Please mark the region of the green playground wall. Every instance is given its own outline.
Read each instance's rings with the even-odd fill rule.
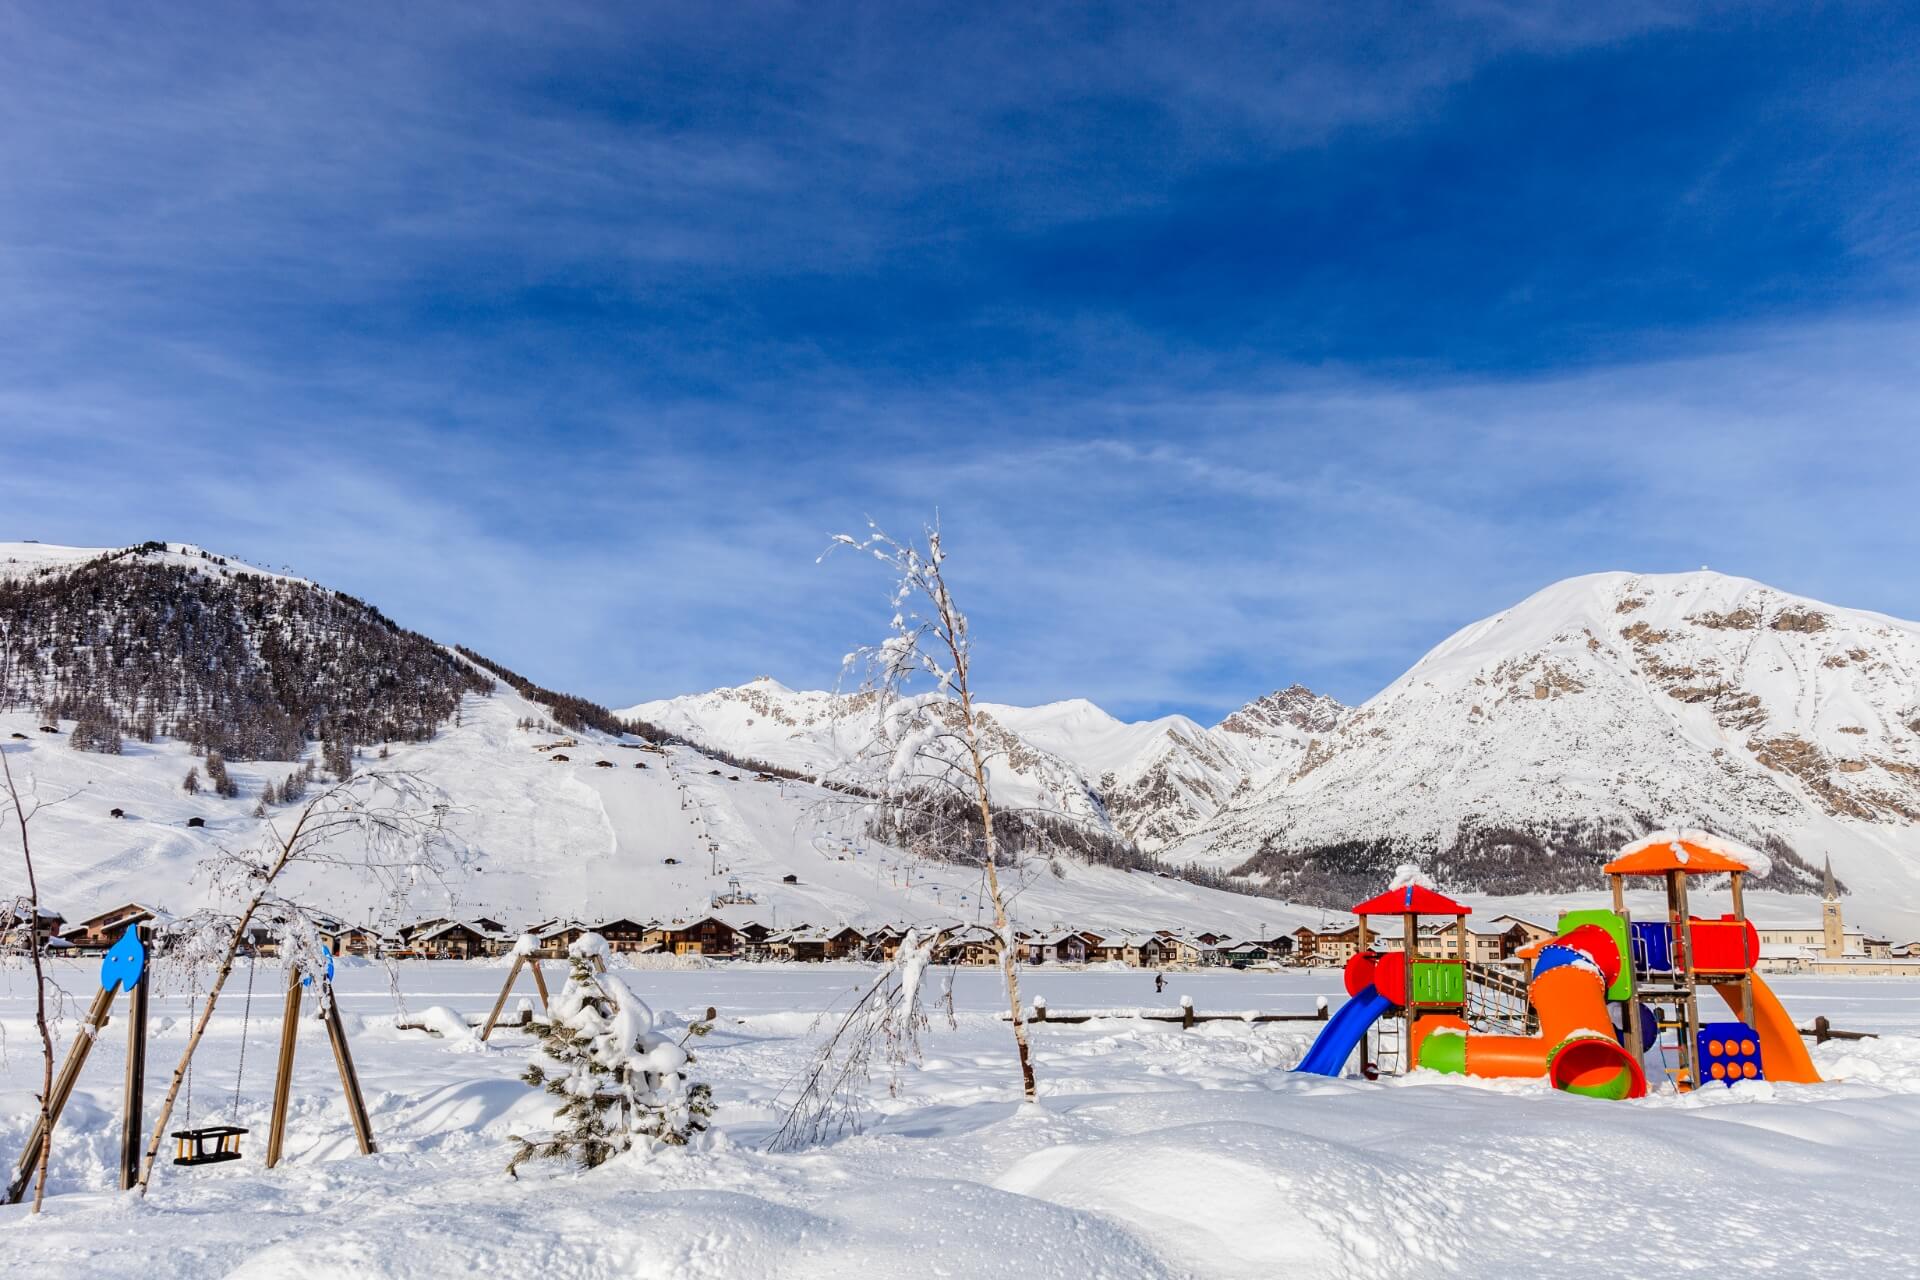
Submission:
[[[1462,1005],[1465,999],[1464,965],[1456,962],[1441,961],[1437,962],[1421,961],[1412,966],[1409,983],[1409,998],[1416,1004]]]
[[[1606,991],[1605,998],[1610,1001],[1630,1000],[1634,992],[1632,954],[1627,922],[1611,909],[1595,908],[1563,912],[1558,923],[1558,933],[1563,935],[1575,927],[1588,924],[1596,925],[1606,930],[1614,940],[1621,958],[1619,975]]]

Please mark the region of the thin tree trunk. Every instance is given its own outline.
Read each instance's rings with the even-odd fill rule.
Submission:
[[[36,1186],[32,1212],[37,1215],[42,1208],[49,1169],[53,1126],[51,1110],[51,1097],[55,1067],[55,1051],[46,1009],[46,990],[39,931],[39,901],[35,871],[31,856],[27,815],[22,805],[5,752],[0,750],[0,764],[19,828],[28,892],[29,919],[26,923],[28,944],[34,972],[36,1001],[36,1024],[43,1050],[43,1082],[39,1097],[42,1136],[37,1164]]]
[[[1032,1103],[1037,1093],[1026,1022],[1019,991],[1014,940],[997,873],[997,847],[986,767],[979,746],[970,694],[970,662],[963,637],[958,632],[959,624],[936,570],[940,593],[936,601],[941,614],[943,634],[954,659],[955,685],[960,698],[964,731],[984,834],[984,857],[987,885],[1000,942],[1000,958],[1025,1099]]]
[[[1000,936],[1002,969],[1010,1006],[1010,1013],[1025,1097],[1030,1102],[1036,1099],[1036,1081],[1031,1059],[1027,1028],[1018,985],[1015,950],[992,853],[993,839],[989,825],[988,856],[986,866],[989,894],[994,908],[996,928]]]

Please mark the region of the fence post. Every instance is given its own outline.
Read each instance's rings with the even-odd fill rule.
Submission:
[[[1831,1039],[1830,1024],[1829,1019],[1824,1016],[1817,1016],[1814,1021],[1815,1037],[1817,1043],[1826,1043]]]
[[[1318,996],[1316,1000],[1316,1020],[1327,1021],[1329,1014],[1329,1002],[1325,996]]]
[[[1044,996],[1036,995],[1033,1001],[1032,1021],[1037,1022],[1046,1022],[1047,1004]]]
[[[1191,1029],[1194,1024],[1195,1013],[1192,998],[1184,995],[1181,997],[1182,1015],[1182,1023],[1183,1029]]]

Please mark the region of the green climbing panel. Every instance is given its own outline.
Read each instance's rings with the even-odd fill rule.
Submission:
[[[1433,962],[1421,961],[1413,965],[1409,987],[1410,1000],[1415,1004],[1456,1006],[1464,1004],[1465,994],[1464,965],[1454,962]]]

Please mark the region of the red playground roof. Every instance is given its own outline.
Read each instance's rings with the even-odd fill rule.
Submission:
[[[1423,886],[1409,884],[1403,887],[1391,889],[1354,907],[1353,912],[1357,915],[1404,915],[1409,914],[1465,917],[1472,914],[1472,909]]]

